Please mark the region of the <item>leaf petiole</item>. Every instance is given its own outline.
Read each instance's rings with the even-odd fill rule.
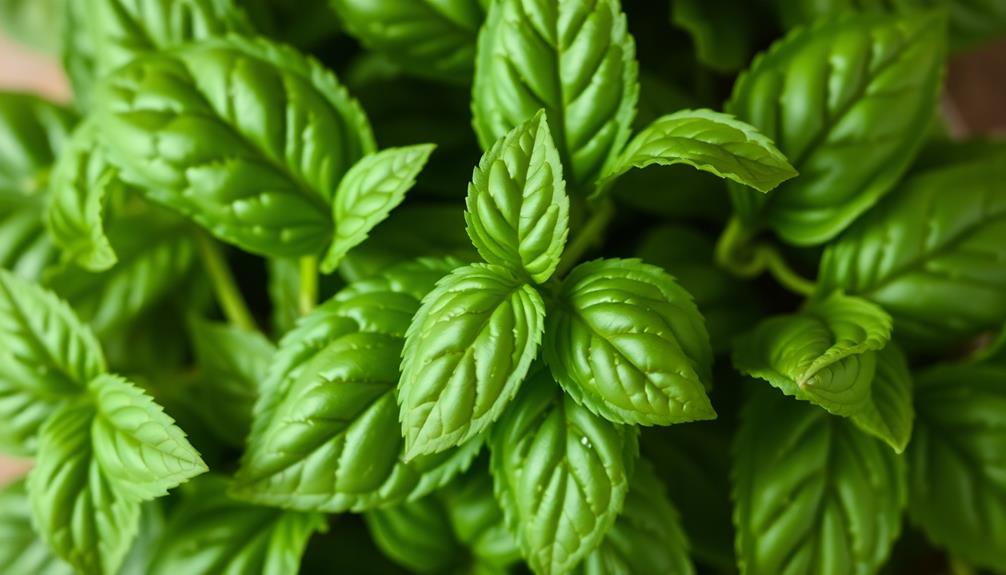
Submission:
[[[594,248],[602,241],[604,232],[614,215],[614,204],[609,198],[599,203],[577,234],[568,242],[555,272],[555,276],[562,277],[576,265],[590,249]]]
[[[298,305],[301,315],[306,315],[312,311],[316,305],[318,297],[318,258],[315,256],[305,256],[299,259],[299,282]]]
[[[201,230],[196,230],[195,235],[198,251],[215,292],[218,302],[227,319],[236,326],[251,331],[257,330],[257,326],[227,264],[226,260],[216,241]]]

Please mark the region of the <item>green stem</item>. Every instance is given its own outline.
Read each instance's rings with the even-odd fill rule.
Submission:
[[[555,276],[562,277],[579,262],[588,251],[596,246],[602,239],[604,232],[614,215],[614,206],[610,200],[603,200],[596,208],[576,235],[568,243],[556,269]]]
[[[728,223],[716,244],[715,251],[716,262],[722,267],[737,276],[745,278],[754,278],[761,274],[766,268],[765,253],[751,242],[756,232],[742,223],[738,218],[734,217]]]
[[[783,258],[773,247],[765,245],[760,247],[759,249],[770,273],[782,286],[794,293],[805,296],[810,296],[816,291],[816,283],[801,276],[791,269]]]
[[[316,256],[305,256],[300,258],[299,273],[300,279],[298,301],[300,313],[305,316],[312,311],[316,305],[318,297],[318,260]]]
[[[247,330],[253,331],[257,329],[255,322],[238,288],[225,259],[216,241],[201,231],[196,231],[195,236],[199,253],[212,284],[218,301],[227,319],[234,325]]]

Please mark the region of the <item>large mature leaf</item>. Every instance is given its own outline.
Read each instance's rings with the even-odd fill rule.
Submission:
[[[0,489],[0,562],[6,572],[15,573],[54,575],[71,575],[72,571],[69,566],[53,554],[36,532],[32,524],[31,510],[25,482],[19,480]]]
[[[468,190],[466,218],[468,232],[475,246],[486,261],[526,272],[536,283],[544,283],[554,272],[562,254],[569,228],[569,202],[562,177],[562,166],[543,111],[519,125],[498,141],[484,154],[474,172]]]
[[[912,403],[912,380],[905,357],[897,345],[892,342],[876,354],[876,370],[871,386],[871,398],[865,410],[852,416],[852,421],[863,430],[886,442],[898,453],[903,452],[911,437],[914,415]]]
[[[755,128],[729,115],[705,109],[679,111],[656,119],[631,140],[622,153],[605,174],[604,179],[614,178],[633,168],[644,168],[651,165],[664,165],[685,164],[753,188],[761,192],[768,192],[787,180],[798,175],[777,147]]]
[[[64,400],[83,392],[88,381],[105,371],[105,361],[100,347],[91,331],[79,321],[71,309],[51,293],[0,270],[0,449],[19,454],[34,454],[39,427]]]
[[[295,256],[315,253],[328,246],[332,236],[330,200],[345,172],[361,157],[375,148],[366,116],[333,76],[315,61],[287,48],[260,39],[250,40],[232,36],[224,40],[211,40],[170,51],[141,56],[109,76],[95,102],[103,137],[110,150],[110,158],[122,167],[124,179],[143,185],[148,198],[187,214],[220,238],[252,252],[273,256]]]
[[[1001,354],[976,363],[938,366],[918,374],[915,380],[916,427],[907,454],[909,469],[909,515],[926,533],[933,542],[946,547],[955,555],[975,565],[997,570],[1006,569],[1006,548],[1001,544],[1006,530],[1006,452],[1002,449],[1006,436],[1006,360]]]
[[[488,17],[479,37],[473,93],[474,124],[483,150],[539,110],[545,108],[571,189],[588,189],[619,152],[629,136],[638,96],[637,67],[634,42],[626,27],[626,21],[618,0],[572,0],[562,1],[502,0],[491,4]]]
[[[760,389],[745,409],[735,445],[733,474],[738,560],[743,575],[812,574],[825,573],[846,574],[875,573],[885,561],[899,532],[906,495],[904,462],[881,442],[860,432],[852,423],[768,389]]]
[[[103,471],[93,453],[91,426],[95,415],[92,407],[80,405],[66,405],[55,412],[42,428],[39,443],[39,456],[27,482],[34,523],[50,548],[78,572],[87,575],[115,575],[139,529],[140,503],[123,497],[122,493]]]
[[[901,17],[863,15],[826,21],[792,33],[756,60],[752,68],[739,79],[726,109],[770,137],[802,175],[766,196],[740,188],[733,189],[737,213],[751,225],[768,225],[786,241],[799,245],[816,245],[833,238],[888,191],[902,175],[922,141],[934,109],[941,78],[945,45],[943,19],[939,14],[928,13]]]
[[[474,438],[497,419],[517,392],[535,357],[544,327],[544,303],[539,293],[506,269],[495,265],[473,264],[455,270],[439,282],[436,288],[426,296],[407,333],[398,393],[407,457],[441,451]]]
[[[1006,320],[1006,269],[1000,264],[1006,257],[1006,194],[1001,193],[1002,182],[1006,180],[1006,161],[991,158],[980,162],[959,164],[918,175],[904,184],[854,225],[825,251],[819,275],[819,286],[824,290],[840,288],[878,303],[893,316],[898,336],[922,345],[938,347],[999,326]]]
[[[767,381],[788,395],[817,404],[834,414],[846,416],[864,413],[873,402],[872,385],[877,367],[877,354],[891,339],[891,318],[880,308],[865,300],[836,292],[826,298],[812,301],[799,313],[772,317],[765,320],[753,330],[739,338],[734,348],[733,361],[735,367],[742,372]]]
[[[404,200],[405,193],[411,188],[434,148],[430,143],[399,148],[390,148],[365,157],[352,166],[341,181],[333,199],[333,219],[335,223],[335,237],[322,263],[322,272],[331,273],[350,249],[366,240],[371,230],[386,218],[392,210]]]
[[[635,429],[609,422],[577,404],[560,390],[547,370],[540,370],[527,384],[512,406],[492,429],[490,438],[491,464],[497,496],[501,503],[508,526],[515,535],[532,570],[539,574],[566,573],[599,546],[622,509],[638,450],[638,435]]]
[[[226,494],[226,482],[222,477],[209,476],[198,480],[172,515],[156,549],[147,572],[153,575],[215,575],[223,573],[234,575],[284,575],[297,572],[303,552],[312,533],[324,526],[323,516],[315,514],[300,513],[249,505],[229,498]]]
[[[710,382],[712,354],[703,319],[688,293],[660,268],[634,260],[594,260],[576,267],[566,278],[555,310],[551,311],[544,346],[544,355],[555,377],[569,394],[595,412],[613,421],[649,425],[659,425],[714,418],[715,413],[704,390],[704,382]]]
[[[408,73],[466,83],[470,81],[475,56],[476,36],[485,14],[479,0],[330,0],[345,28],[368,48],[384,55]]]

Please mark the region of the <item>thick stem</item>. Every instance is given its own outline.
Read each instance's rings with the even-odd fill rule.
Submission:
[[[734,217],[728,223],[717,242],[715,249],[715,258],[718,265],[739,277],[748,278],[754,278],[761,274],[767,265],[764,252],[751,242],[755,235],[755,231],[743,224],[740,219]]]
[[[556,277],[562,277],[579,262],[588,251],[598,245],[603,238],[604,233],[614,214],[613,203],[607,199],[599,204],[576,235],[569,241],[559,263],[555,273]]]
[[[253,331],[258,329],[255,322],[238,288],[225,259],[216,241],[204,232],[196,231],[195,235],[198,250],[204,266],[213,286],[218,302],[229,322],[243,329]]]
[[[298,302],[300,313],[305,316],[312,311],[316,306],[318,295],[318,261],[316,256],[305,256],[300,259],[299,272],[299,289]]]

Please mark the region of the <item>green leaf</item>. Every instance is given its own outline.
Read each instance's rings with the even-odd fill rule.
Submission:
[[[484,11],[478,0],[332,0],[331,5],[337,12],[345,29],[362,42],[364,46],[385,56],[408,73],[466,83],[470,80],[475,56],[476,36],[484,17]]]
[[[698,61],[719,72],[736,72],[750,61],[756,39],[755,32],[759,24],[756,19],[757,14],[751,3],[746,0],[672,0],[671,5],[671,19],[673,24],[689,33],[692,39]]]
[[[473,468],[434,494],[441,499],[455,537],[468,548],[479,564],[504,567],[517,561],[522,557],[517,543],[505,523],[503,512],[494,494],[493,480],[485,460],[479,459]]]
[[[833,414],[844,416],[863,414],[872,402],[872,384],[877,366],[877,354],[891,339],[891,319],[882,309],[865,300],[835,292],[826,298],[810,302],[800,313],[768,318],[736,342],[733,358],[734,366],[740,371],[768,382],[788,395],[817,404]]]
[[[685,164],[750,187],[762,192],[768,192],[787,180],[796,177],[797,173],[772,142],[753,127],[729,115],[705,109],[681,111],[656,119],[631,140],[622,153],[604,175],[604,180],[609,181],[633,168],[644,168],[651,165]]]
[[[105,362],[100,346],[91,331],[80,322],[72,310],[52,293],[0,269],[0,448],[7,452],[28,455],[36,453],[36,445],[39,428],[64,401],[83,392],[88,381],[106,371]]]
[[[94,104],[112,160],[123,169],[123,178],[145,188],[146,197],[190,216],[219,238],[254,253],[276,257],[288,257],[315,254],[329,245],[333,233],[330,202],[340,180],[353,163],[376,148],[366,117],[332,74],[315,61],[288,48],[260,40],[231,36],[224,40],[210,40],[165,52],[144,55],[109,76]]]
[[[516,394],[536,355],[543,331],[545,311],[541,295],[506,269],[495,265],[473,264],[455,270],[438,282],[437,287],[427,295],[409,327],[402,356],[402,373],[398,390],[398,399],[407,458],[438,452],[463,443],[478,435],[497,419]]]
[[[638,95],[637,68],[634,42],[626,27],[626,20],[617,0],[583,0],[535,2],[531,0],[502,0],[492,3],[478,42],[472,104],[475,128],[483,150],[544,107],[571,189],[587,191],[613,160],[629,138]]]
[[[864,412],[854,414],[851,419],[862,430],[886,442],[898,453],[903,453],[911,437],[914,415],[914,409],[912,403],[912,380],[905,357],[898,346],[892,342],[876,354],[876,370],[871,386],[871,398]]]
[[[660,268],[632,259],[591,260],[574,268],[564,281],[556,309],[550,312],[548,328],[544,344],[544,356],[557,380],[572,397],[611,421],[647,425],[660,425],[715,418],[715,413],[704,390],[704,382],[710,382],[712,354],[703,319],[688,293]]]
[[[468,232],[472,242],[486,261],[526,273],[539,284],[548,280],[557,268],[567,237],[569,220],[569,202],[562,177],[562,165],[543,112],[539,112],[527,122],[516,127],[484,154],[474,172],[468,188],[466,219]]]
[[[977,363],[940,365],[919,373],[915,379],[916,426],[907,453],[909,472],[909,516],[935,544],[946,547],[956,556],[978,567],[1001,570],[1006,566],[1006,549],[1000,543],[1006,524],[1006,458],[1001,447],[1006,439],[1006,361],[1001,357],[993,357]]]
[[[265,379],[275,348],[264,336],[257,332],[250,332],[231,325],[214,323],[196,319],[190,322],[191,344],[201,373],[198,383],[188,391],[193,403],[200,411],[204,422],[217,436],[232,445],[242,446],[250,428],[252,412],[260,383]]]
[[[371,230],[378,224],[387,218],[391,211],[403,201],[407,191],[415,184],[415,180],[435,147],[431,143],[406,147],[386,149],[363,158],[351,167],[341,181],[333,199],[333,217],[335,224],[335,237],[321,265],[322,272],[331,273],[350,249],[366,240]]]
[[[103,474],[114,487],[117,495],[125,499],[143,501],[166,495],[168,490],[208,470],[199,454],[187,440],[185,434],[152,398],[135,385],[118,376],[105,374],[97,377],[88,386],[96,407],[92,431],[94,440],[94,458],[100,465]]]
[[[501,503],[508,526],[515,535],[532,570],[541,574],[568,572],[598,546],[622,509],[638,450],[638,435],[635,429],[612,423],[593,414],[562,393],[547,370],[539,370],[490,433],[491,465],[497,496]]]
[[[0,26],[5,34],[33,49],[47,53],[53,53],[59,49],[59,36],[53,32],[57,31],[58,21],[58,15],[63,3],[61,0],[0,0]]]
[[[733,188],[736,211],[750,225],[766,225],[792,245],[815,245],[829,241],[888,192],[905,171],[922,141],[935,109],[937,93],[941,83],[945,44],[944,20],[939,14],[926,13],[901,17],[865,15],[829,20],[795,31],[757,58],[750,70],[738,79],[726,110],[758,129],[773,141],[802,175],[765,196],[740,188]]]
[[[222,573],[243,574],[283,575],[297,572],[304,551],[313,532],[323,528],[325,523],[322,516],[254,506],[230,499],[226,494],[227,483],[222,477],[208,476],[196,481],[192,489],[171,517],[147,571],[152,575],[214,575]]]
[[[637,462],[622,511],[598,548],[588,555],[576,572],[583,575],[599,575],[640,573],[693,575],[696,571],[689,556],[689,545],[677,512],[667,497],[666,489],[657,476],[649,462],[644,459]]]
[[[6,194],[0,191],[0,269],[6,269],[25,279],[36,280],[42,277],[48,266],[56,260],[58,255],[47,234],[44,226],[45,200],[43,195],[26,196],[19,194]]]
[[[767,389],[760,389],[745,408],[734,448],[733,481],[738,558],[741,574],[750,575],[789,573],[876,573],[885,561],[900,530],[901,514],[906,498],[904,461],[880,441],[863,434],[850,422]]]
[[[375,543],[386,556],[416,573],[444,573],[457,564],[465,549],[453,535],[451,525],[442,501],[432,495],[418,500],[383,509],[374,510],[365,515],[367,526]]]
[[[68,565],[55,556],[36,532],[32,524],[31,509],[25,482],[21,479],[4,487],[0,492],[0,562],[6,571],[12,573],[55,575],[71,575],[73,572]]]
[[[62,107],[32,95],[0,91],[0,194],[12,194],[31,195],[42,193],[46,189],[48,172],[63,147],[69,139],[73,125],[76,121],[74,114]]]
[[[909,180],[854,225],[824,252],[819,275],[820,290],[842,289],[877,303],[892,315],[899,337],[918,346],[940,348],[988,329],[994,329],[1006,322],[1006,274],[1001,263],[1006,256],[1006,197],[1001,192],[1001,182],[1006,180],[1006,162],[990,159],[979,162],[958,164],[921,174]]]
[[[79,573],[87,575],[115,575],[139,529],[140,503],[124,497],[118,485],[111,481],[100,466],[93,453],[91,428],[95,414],[92,407],[81,405],[65,405],[53,414],[41,429],[38,454],[35,466],[28,478],[28,488],[34,524],[49,547]]]

